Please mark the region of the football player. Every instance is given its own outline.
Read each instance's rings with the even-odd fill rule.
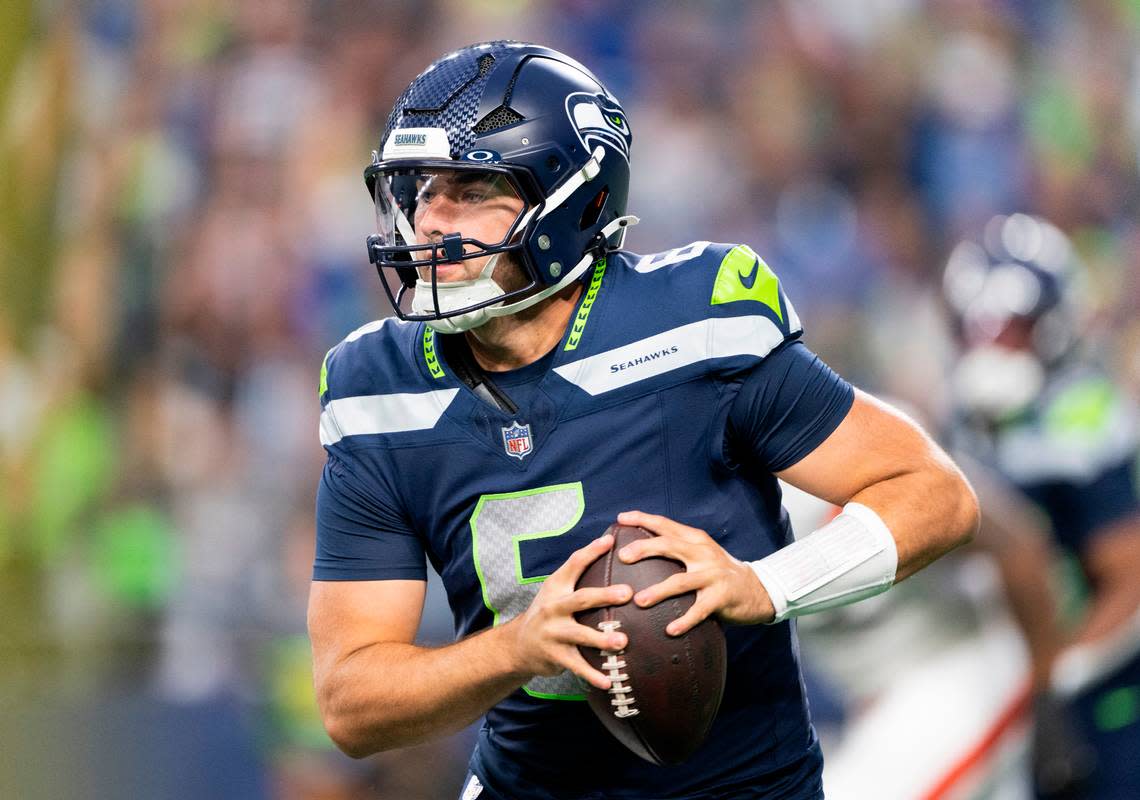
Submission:
[[[1046,513],[1057,542],[1074,556],[1088,588],[1088,604],[1073,641],[1052,661],[1047,690],[1037,697],[1039,732],[1048,735],[1065,706],[1074,714],[1077,729],[1097,754],[1092,776],[1075,775],[1064,759],[1039,752],[1036,773],[1039,794],[1088,798],[1140,797],[1140,581],[1140,507],[1134,475],[1139,451],[1135,404],[1113,384],[1082,337],[1084,272],[1067,237],[1052,224],[1027,214],[992,218],[979,240],[961,242],[952,253],[944,273],[943,288],[960,348],[952,379],[955,405],[954,446],[986,465]]]
[[[771,269],[748,246],[699,242],[643,257],[623,250],[632,127],[620,104],[586,68],[557,51],[528,44],[497,42],[463,48],[434,62],[398,99],[366,177],[380,227],[367,246],[398,317],[365,325],[330,351],[321,370],[321,436],[329,457],[318,489],[317,548],[309,610],[317,695],[326,729],[341,749],[355,757],[440,736],[484,716],[463,798],[820,798],[821,754],[804,699],[792,618],[877,594],[971,537],[978,516],[974,494],[950,459],[907,418],[843,381],[804,346],[800,321]],[[577,624],[574,611],[631,601],[646,607],[685,592],[696,592],[693,608],[666,628],[678,636],[711,614],[728,625],[729,677],[719,715],[701,751],[668,770],[644,762],[607,734],[583,701],[583,681],[605,691],[611,682],[582,658],[577,646],[622,650],[626,636]],[[662,555],[684,562],[688,572],[633,595],[629,586],[574,589],[584,569],[613,545],[602,533],[614,520],[659,534],[622,549],[624,561]],[[424,597],[426,560],[442,576],[455,619],[458,641],[432,650],[413,645]],[[844,507],[836,518],[793,544],[776,476]]]

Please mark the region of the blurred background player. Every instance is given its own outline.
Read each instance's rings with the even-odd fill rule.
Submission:
[[[952,377],[954,414],[951,438],[955,449],[970,454],[1044,512],[1057,543],[1072,555],[1085,599],[1072,639],[1052,663],[1048,688],[1039,699],[1043,714],[1056,704],[1069,705],[1080,732],[1094,748],[1097,763],[1079,797],[1140,797],[1140,580],[1140,504],[1136,489],[1137,419],[1135,404],[1116,385],[1100,363],[1094,341],[1084,336],[1089,311],[1081,298],[1086,277],[1069,240],[1059,229],[1039,218],[1016,214],[991,218],[980,237],[957,245],[944,273],[943,287],[959,349]],[[1037,774],[1044,793],[1066,782],[1045,763]]]
[[[800,627],[813,710],[818,712],[826,751],[825,788],[837,797],[924,798],[1029,798],[1035,761],[1048,765],[1053,786],[1071,787],[1088,774],[1090,749],[1055,710],[1047,720],[1034,720],[1033,699],[1048,690],[1050,668],[1065,639],[1050,575],[1057,561],[1043,525],[1029,503],[1000,487],[976,463],[964,462],[983,507],[982,526],[972,545],[939,561],[896,595],[803,621]],[[809,530],[837,509],[790,486],[785,488],[784,501],[796,530]]]
[[[801,621],[800,631],[813,714],[818,714],[825,753],[824,786],[829,798],[875,797],[884,800],[931,800],[951,798],[1029,798],[1029,779],[1031,666],[1035,643],[1027,645],[1006,608],[1000,576],[978,545],[946,556],[914,579],[899,585],[893,597],[885,596]],[[790,486],[785,488],[784,501],[795,531],[810,530],[837,509]]]
[[[1138,745],[1138,589],[1130,578],[1140,563],[1134,468],[1138,452],[1133,401],[1109,380],[1091,334],[1085,272],[1065,234],[1041,219],[1017,214],[992,218],[981,236],[956,246],[945,269],[943,289],[956,345],[951,381],[952,421],[947,434],[983,501],[983,523],[971,551],[948,558],[893,595],[804,623],[806,662],[837,690],[849,714],[832,745],[824,783],[840,797],[952,798],[995,797],[1133,797]],[[816,500],[790,488],[784,500],[798,529],[830,511]],[[1077,571],[1062,570],[1064,554],[1071,554]],[[888,750],[897,767],[877,762]],[[1074,608],[1074,582],[1084,608]]]
[[[947,435],[982,499],[983,524],[972,548],[940,562],[894,595],[803,623],[806,659],[839,694],[847,713],[829,752],[824,784],[838,796],[921,797],[1024,797],[1133,797],[1137,746],[1137,591],[1129,576],[1137,569],[1136,429],[1134,403],[1113,385],[1098,361],[1094,337],[1085,335],[1090,312],[1082,297],[1085,275],[1068,238],[1041,219],[1020,214],[993,218],[979,239],[964,241],[953,251],[945,272],[944,290],[958,348],[952,373],[953,422]],[[784,499],[798,529],[832,512],[814,499],[789,488]],[[877,761],[888,751],[898,767]]]

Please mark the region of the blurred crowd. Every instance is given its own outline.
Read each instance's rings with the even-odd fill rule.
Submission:
[[[591,67],[625,104],[634,134],[631,250],[653,253],[699,239],[750,243],[774,267],[805,322],[808,342],[842,373],[940,418],[947,339],[939,309],[939,276],[951,246],[997,212],[1038,212],[1071,235],[1091,272],[1091,330],[1126,386],[1140,388],[1140,3],[1135,0],[791,0],[652,3],[647,0],[247,0],[9,0],[0,13],[0,596],[0,784],[2,796],[323,797],[446,798],[456,794],[466,761],[467,735],[408,753],[353,763],[332,750],[314,713],[304,615],[313,547],[312,505],[319,468],[317,377],[322,354],[349,331],[388,312],[363,246],[375,223],[362,176],[397,93],[438,54],[473,41],[515,37],[557,47]],[[433,592],[423,634],[429,642],[450,638],[447,605]],[[78,783],[112,790],[74,793]]]

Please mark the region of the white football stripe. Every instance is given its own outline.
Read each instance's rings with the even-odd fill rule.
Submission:
[[[358,340],[363,336],[380,330],[384,325],[390,323],[399,324],[399,321],[392,317],[386,317],[368,323],[353,331],[345,337],[344,342],[352,342]]]
[[[764,357],[784,340],[784,334],[774,322],[761,315],[705,319],[555,368],[560,376],[592,395],[597,395],[686,366],[714,358],[744,355]]]
[[[325,407],[320,420],[320,437],[322,445],[331,445],[348,436],[393,433],[430,429],[434,427],[459,390],[454,388],[418,393],[356,396],[332,400]]]

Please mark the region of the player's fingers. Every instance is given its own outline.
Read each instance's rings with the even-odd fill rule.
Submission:
[[[662,536],[675,535],[681,525],[675,521],[661,515],[647,513],[637,510],[632,510],[619,513],[617,517],[617,522],[622,525],[640,527]]]
[[[699,596],[698,599],[686,613],[666,626],[666,633],[672,636],[680,636],[704,620],[713,612],[714,608],[711,603],[703,602]]]
[[[568,646],[574,646],[610,651],[619,651],[625,648],[628,643],[628,637],[619,631],[598,629],[578,622],[572,618],[566,618],[548,628],[546,634],[549,645],[560,650]]]
[[[618,552],[619,559],[625,563],[633,563],[652,556],[661,556],[678,560],[688,564],[688,560],[693,556],[692,544],[682,539],[661,536],[639,539],[622,547]]]
[[[612,534],[606,533],[585,546],[573,552],[567,560],[545,580],[547,584],[575,586],[578,580],[587,568],[613,546],[614,539]]]
[[[610,678],[604,673],[592,667],[580,653],[575,648],[571,648],[563,661],[563,665],[572,672],[598,689],[605,691],[609,689],[611,685]]]
[[[652,606],[668,598],[686,593],[700,588],[706,583],[700,573],[681,572],[673,575],[663,581],[640,590],[634,597],[635,603],[640,607],[644,608]]]
[[[631,586],[624,584],[619,584],[606,587],[591,587],[579,589],[564,597],[558,599],[554,604],[557,611],[569,614],[593,608],[614,605],[620,605],[629,601],[633,593]]]
[[[706,532],[683,524],[664,516],[651,514],[635,510],[620,513],[617,518],[619,524],[643,528],[662,537],[677,538],[692,542],[699,541],[707,536]]]
[[[601,651],[619,651],[625,648],[628,643],[628,637],[619,631],[599,629],[575,622],[561,631],[560,638],[564,641],[579,646],[595,649]]]

